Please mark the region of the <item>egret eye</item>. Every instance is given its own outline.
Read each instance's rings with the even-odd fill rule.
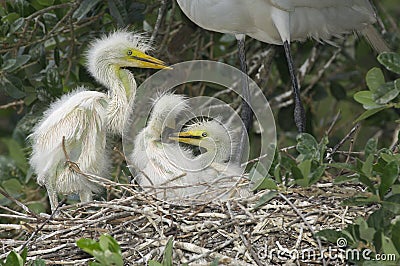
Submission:
[[[207,137],[208,136],[206,132],[203,132],[202,135],[202,137]]]
[[[128,50],[127,55],[130,56],[132,55],[132,51],[130,50]]]

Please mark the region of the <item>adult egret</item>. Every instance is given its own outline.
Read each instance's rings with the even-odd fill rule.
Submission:
[[[200,121],[187,127],[184,132],[168,137],[168,131],[176,126],[178,120],[190,109],[184,96],[172,94],[165,94],[156,99],[146,127],[137,135],[134,141],[134,148],[129,158],[137,174],[134,179],[146,192],[152,193],[159,198],[177,203],[190,202],[202,202],[215,198],[225,199],[236,196],[247,197],[250,193],[247,189],[239,187],[242,170],[235,164],[230,162],[230,156],[235,143],[224,126],[215,119],[210,121]],[[181,148],[178,143],[169,141],[168,139],[177,140],[201,147],[207,151],[195,157],[191,148]],[[187,141],[192,134],[198,134],[194,137],[203,141],[193,142]]]
[[[37,175],[37,180],[40,185],[45,185],[48,193],[51,209],[54,213],[58,204],[58,198],[57,193],[67,194],[78,193],[82,202],[92,200],[92,192],[97,192],[100,188],[95,184],[89,181],[83,173],[101,175],[105,173],[108,167],[108,159],[106,155],[106,131],[122,135],[126,118],[130,115],[136,92],[136,84],[133,74],[124,67],[152,68],[157,69],[166,68],[165,63],[144,53],[151,48],[149,42],[141,35],[135,34],[120,30],[103,37],[92,42],[86,55],[87,62],[86,66],[93,77],[108,89],[108,94],[92,91],[87,91],[82,87],[72,93],[66,95],[51,105],[29,137],[32,144],[32,155],[29,161]]]
[[[295,122],[299,132],[305,132],[305,112],[300,99],[300,92],[290,51],[290,42],[296,40],[301,41],[311,37],[319,41],[327,41],[332,36],[336,36],[354,31],[361,31],[378,51],[387,50],[386,45],[370,24],[376,23],[376,16],[369,0],[245,0],[177,0],[182,10],[194,23],[206,29],[219,32],[235,34],[238,42],[240,60],[243,72],[246,72],[244,42],[245,34],[263,42],[284,46],[293,88],[295,108],[294,113]],[[245,91],[244,95],[249,95]]]

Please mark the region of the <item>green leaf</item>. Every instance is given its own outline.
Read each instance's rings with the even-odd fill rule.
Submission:
[[[23,66],[25,64],[31,59],[31,56],[29,55],[19,55],[15,60],[14,64],[13,64],[6,68],[7,72],[12,72]]]
[[[382,242],[382,250],[384,254],[395,254],[395,256],[398,260],[400,257],[399,253],[397,250],[395,246],[390,238],[384,235],[384,233],[383,232],[381,236]]]
[[[163,266],[163,264],[159,262],[153,260],[149,260],[148,262],[148,266]]]
[[[377,195],[372,195],[368,197],[355,197],[343,200],[342,204],[346,206],[361,206],[368,205],[372,203],[376,203],[381,201]]]
[[[13,22],[10,28],[9,33],[10,34],[12,34],[19,30],[21,28],[25,21],[25,18],[21,17],[19,18]]]
[[[400,154],[395,154],[383,153],[379,155],[381,156],[380,157],[385,161],[388,163],[393,161],[400,162]]]
[[[253,190],[257,190],[261,185],[264,181],[265,177],[269,174],[268,173],[261,165],[257,164],[251,168],[251,169],[249,173],[250,183],[250,189]],[[263,173],[259,172],[262,171],[263,171]],[[262,167],[259,167],[260,166]]]
[[[78,240],[77,239],[76,243],[78,247],[87,253],[93,256],[95,250],[100,250],[100,246],[98,242],[92,239],[84,238],[82,238]]]
[[[384,198],[385,194],[389,191],[390,187],[392,186],[399,176],[399,166],[397,162],[395,161],[391,161],[391,162],[387,164],[383,170],[381,177],[381,183],[379,187],[379,194],[381,198]]]
[[[362,218],[360,218],[357,223],[359,226],[360,237],[370,243],[372,243],[376,230],[373,228],[368,227],[368,225],[366,221]]]
[[[395,87],[394,82],[389,82],[380,86],[373,94],[373,98],[376,103],[381,104],[386,104],[390,102],[390,101],[394,99],[399,95],[400,91]]]
[[[318,182],[324,173],[327,166],[325,165],[320,165],[314,170],[313,170],[309,179],[309,185],[316,184],[314,183]]]
[[[44,260],[42,259],[35,259],[37,260],[33,261],[32,266],[44,266],[46,265]]]
[[[84,0],[79,6],[79,7],[73,14],[73,18],[78,20],[79,21],[85,17],[90,11],[94,9],[94,7],[102,0]]]
[[[111,236],[107,234],[104,234],[100,236],[99,241],[100,246],[102,250],[110,250],[111,252],[121,254],[120,246],[119,245],[115,239]]]
[[[348,163],[333,163],[328,166],[333,167],[339,169],[343,169],[358,173],[360,173],[360,170],[362,169],[358,169],[356,165]]]
[[[261,190],[265,189],[276,190],[277,188],[277,184],[276,186],[275,180],[274,180],[268,176],[264,178],[261,183],[257,188],[257,190]]]
[[[370,177],[372,176],[372,172],[374,159],[374,154],[369,154],[366,160],[363,164],[362,168],[362,172],[368,177]]]
[[[389,197],[383,201],[382,202],[382,207],[391,212],[397,215],[399,215],[400,213],[400,194],[396,194],[394,195]]]
[[[9,194],[14,195],[18,194],[22,192],[23,188],[21,184],[17,179],[13,178],[11,179],[9,179],[2,182],[1,185]]]
[[[380,63],[385,66],[388,70],[398,74],[400,74],[400,55],[396,53],[390,52],[384,52],[386,53],[381,53],[377,58]]]
[[[260,198],[253,208],[253,210],[255,210],[261,207],[267,203],[278,195],[278,192],[276,191],[269,191],[265,193],[260,197]]]
[[[370,154],[374,155],[377,151],[377,146],[378,140],[375,138],[370,138],[367,142],[364,149],[365,156],[367,159]]]
[[[367,74],[366,77],[366,82],[368,87],[371,92],[375,92],[379,87],[385,83],[385,79],[382,70],[376,67],[375,67],[371,69],[370,69]]]
[[[110,12],[111,16],[115,19],[118,25],[121,26],[126,25],[126,21],[128,16],[126,9],[126,6],[124,1],[118,0],[108,0],[108,5]]]
[[[164,253],[164,257],[162,263],[163,266],[171,266],[173,265],[172,261],[173,251],[173,238],[171,237],[168,241],[165,248]]]
[[[301,162],[298,165],[299,170],[301,171],[302,175],[303,178],[307,178],[307,180],[309,176],[311,171],[311,160],[305,160]]]
[[[360,91],[356,93],[355,93],[353,97],[355,101],[356,101],[362,104],[364,108],[365,109],[369,110],[370,109],[374,109],[378,108],[382,106],[381,104],[377,104],[373,99],[373,93],[370,91]]]
[[[394,245],[396,248],[397,252],[400,252],[400,220],[399,220],[393,225],[392,230],[392,241]]]
[[[3,74],[5,75],[0,76],[0,88],[4,91],[10,96],[15,99],[20,99],[26,96],[25,92],[24,92],[20,89],[23,87],[22,82],[20,79],[12,75],[7,74]]]
[[[348,182],[353,182],[353,183],[359,179],[353,176],[339,176],[334,179],[334,184],[340,184]]]
[[[29,167],[25,154],[22,147],[18,142],[13,139],[6,139],[4,138],[0,140],[6,145],[8,149],[9,155],[16,163],[17,167],[25,174],[26,174]]]
[[[319,151],[319,147],[318,143],[313,136],[307,133],[302,133],[297,136],[297,143],[296,147],[297,151],[301,154],[297,157],[298,161],[302,161],[310,159],[314,159],[318,161],[320,156]]]
[[[344,236],[342,233],[342,232],[331,229],[325,229],[316,233],[316,236],[320,237],[323,240],[332,243],[336,243],[339,238],[344,237]]]
[[[355,123],[356,123],[363,120],[368,118],[373,115],[385,109],[387,109],[391,107],[389,106],[385,106],[383,107],[382,107],[374,109],[368,110],[358,117],[354,122]]]
[[[54,0],[37,0],[38,3],[43,6],[50,6],[54,4]]]
[[[6,258],[6,262],[5,262],[4,266],[24,266],[24,261],[22,257],[17,253],[15,251],[11,251]]]
[[[394,217],[393,213],[383,208],[380,208],[374,212],[368,217],[367,222],[369,226],[377,230],[386,230],[390,225],[390,224],[392,217]]]

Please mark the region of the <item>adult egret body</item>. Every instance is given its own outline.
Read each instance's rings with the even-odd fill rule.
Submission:
[[[83,87],[70,94],[64,96],[53,104],[44,114],[43,118],[35,128],[29,138],[32,144],[32,154],[30,162],[38,178],[38,183],[45,186],[48,192],[51,210],[55,210],[58,204],[57,193],[67,194],[78,193],[82,201],[91,201],[92,193],[100,189],[81,173],[101,175],[107,170],[108,160],[106,153],[106,131],[122,135],[125,121],[131,112],[136,90],[136,84],[133,74],[124,67],[152,68],[159,69],[166,67],[164,62],[144,54],[150,47],[149,42],[143,36],[123,31],[117,31],[109,35],[96,40],[92,43],[86,56],[88,70],[94,78],[108,89],[108,94],[92,91],[85,91]]]
[[[332,36],[337,36],[354,31],[361,31],[377,50],[387,50],[386,46],[371,25],[377,21],[373,8],[368,0],[245,0],[177,0],[182,10],[194,23],[206,29],[219,32],[235,34],[239,45],[239,53],[242,69],[245,73],[244,50],[244,36],[247,35],[263,42],[284,46],[286,56],[288,63],[293,88],[295,108],[294,114],[296,126],[301,133],[305,130],[305,113],[300,98],[300,92],[295,73],[292,58],[290,52],[290,41],[301,41],[307,38],[313,38],[319,41],[326,41]]]
[[[151,193],[159,198],[177,203],[188,202],[201,202],[215,198],[224,199],[235,196],[246,196],[250,194],[247,190],[234,185],[239,182],[242,171],[239,166],[230,162],[230,156],[233,143],[226,130],[215,121],[209,121],[199,122],[188,127],[185,132],[181,132],[182,135],[170,136],[170,139],[179,140],[190,134],[200,134],[197,138],[207,138],[207,141],[187,143],[205,148],[208,151],[195,157],[191,149],[180,147],[177,143],[164,140],[168,128],[175,127],[177,119],[190,109],[183,96],[172,94],[165,94],[155,100],[153,108],[146,127],[136,136],[134,143],[134,149],[130,157],[133,166],[137,173],[135,180],[146,192]]]

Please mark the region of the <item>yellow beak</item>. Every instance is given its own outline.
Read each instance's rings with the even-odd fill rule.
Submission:
[[[169,138],[170,140],[174,140],[179,142],[188,144],[196,146],[201,147],[201,143],[203,131],[199,131],[193,130],[195,131],[188,131],[184,132],[174,133]]]
[[[172,69],[171,67],[167,66],[167,64],[161,60],[157,59],[142,52],[138,50],[133,50],[131,55],[128,56],[128,60],[132,62],[136,65],[136,67],[142,68],[161,69]]]

